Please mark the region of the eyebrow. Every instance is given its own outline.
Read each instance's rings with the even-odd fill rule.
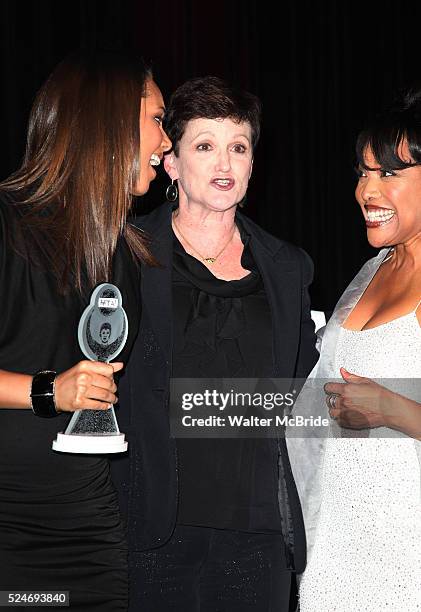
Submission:
[[[374,172],[384,170],[393,170],[393,168],[380,165],[372,167],[364,164],[358,163],[356,167],[358,169]]]
[[[198,133],[192,137],[191,142],[195,140],[197,138],[201,136],[208,135],[215,137],[217,137],[214,132],[207,130],[205,130]],[[251,141],[245,134],[241,133],[237,133],[233,135],[233,139],[240,137],[241,137],[245,138],[248,142],[252,142]]]

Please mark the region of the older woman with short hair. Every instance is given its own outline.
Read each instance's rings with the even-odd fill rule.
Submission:
[[[254,150],[260,134],[260,102],[255,96],[230,86],[219,78],[209,76],[188,81],[173,93],[166,116],[165,128],[173,142],[173,151],[165,157],[165,168],[172,182],[167,195],[178,203],[166,204],[138,222],[154,239],[150,247],[162,268],[144,267],[142,278],[142,316],[140,336],[128,371],[132,398],[142,398],[138,412],[132,411],[142,476],[132,483],[132,512],[139,517],[133,536],[144,551],[132,556],[132,583],[139,609],[156,612],[178,609],[187,612],[203,610],[256,611],[289,610],[291,573],[305,569],[305,540],[300,509],[283,439],[170,439],[168,429],[169,377],[256,378],[306,376],[316,360],[314,329],[310,315],[308,287],[312,279],[312,264],[306,252],[267,233],[237,210],[245,195],[252,171]]]

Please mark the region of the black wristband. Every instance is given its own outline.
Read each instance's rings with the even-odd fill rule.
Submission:
[[[47,370],[41,370],[35,374],[32,381],[30,394],[32,411],[36,416],[50,418],[58,415],[56,408],[54,396],[55,379],[58,372]]]

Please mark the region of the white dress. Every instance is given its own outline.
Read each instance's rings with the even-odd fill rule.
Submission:
[[[313,548],[300,587],[300,612],[399,612],[413,612],[421,609],[421,515],[420,466],[419,462],[420,442],[400,434],[393,437],[381,437],[381,431],[376,430],[378,438],[329,438],[326,443],[321,482],[321,502]],[[335,370],[339,373],[340,365],[355,374],[372,378],[389,378],[384,384],[395,391],[419,401],[418,393],[411,394],[408,390],[415,379],[421,379],[421,329],[414,311],[388,323],[362,331],[351,331],[340,327],[335,354]],[[384,430],[387,436],[391,430]]]

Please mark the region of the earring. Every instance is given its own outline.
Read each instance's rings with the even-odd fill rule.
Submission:
[[[166,197],[167,201],[172,202],[176,201],[178,197],[178,191],[177,184],[174,183],[174,179],[172,179],[171,184],[167,186],[166,193]]]

